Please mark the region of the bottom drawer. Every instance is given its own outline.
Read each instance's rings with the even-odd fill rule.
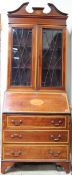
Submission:
[[[3,159],[21,160],[25,161],[23,160],[32,161],[45,161],[60,160],[68,160],[68,146],[64,145],[63,146],[49,145],[28,145],[22,144],[24,145],[17,145],[19,144],[15,145],[7,144],[3,146]]]

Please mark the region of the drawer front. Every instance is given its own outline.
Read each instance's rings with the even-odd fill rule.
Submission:
[[[7,127],[9,128],[16,129],[20,128],[20,129],[22,128],[23,130],[26,129],[24,130],[29,129],[45,129],[49,128],[50,129],[55,128],[53,129],[62,128],[66,129],[64,128],[68,127],[68,120],[66,119],[69,119],[65,116],[55,115],[47,115],[49,116],[45,115],[38,115],[40,116],[36,115],[18,115],[20,116],[16,115],[8,115],[7,118]]]
[[[62,161],[64,160],[68,160],[68,147],[64,145],[65,146],[55,146],[49,145],[51,146],[47,145],[22,145],[24,146],[20,145],[14,145],[6,144],[5,146],[4,144],[3,151],[3,159],[6,160],[4,159],[9,160],[7,159],[15,160],[13,159],[17,160],[21,160],[25,161],[23,160],[27,161],[25,160],[30,161],[43,161],[62,160]]]
[[[67,131],[51,131],[47,130],[46,132],[46,130],[42,131],[43,130],[39,131],[40,130],[32,131],[34,130],[30,131],[32,130],[28,131],[30,130],[22,131],[9,131],[5,130],[3,133],[3,142],[6,143],[14,143],[18,142],[22,143],[23,142],[30,143],[37,142],[35,143],[45,142],[52,143],[52,142],[56,143],[54,142],[61,143],[65,143],[69,142],[69,132]]]

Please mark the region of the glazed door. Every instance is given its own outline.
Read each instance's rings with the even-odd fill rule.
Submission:
[[[11,46],[12,50],[11,51],[11,62],[9,66],[10,66],[10,70],[9,83],[10,87],[14,88],[18,89],[16,88],[30,89],[34,89],[35,87],[35,59],[36,61],[34,52],[35,46],[35,28],[32,26],[12,26],[10,36],[11,34]]]
[[[64,39],[63,30],[58,28],[58,29],[43,27],[45,28],[40,27],[39,32],[40,39],[39,46],[40,50],[39,48],[39,81],[38,83],[39,89],[62,89],[64,86],[64,58],[63,51]]]

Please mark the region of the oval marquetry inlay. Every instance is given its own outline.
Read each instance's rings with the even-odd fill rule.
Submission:
[[[33,105],[41,105],[45,102],[43,100],[39,99],[33,99],[29,102]]]

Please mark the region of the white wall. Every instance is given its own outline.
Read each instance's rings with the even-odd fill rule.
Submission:
[[[2,17],[1,32],[1,98],[3,103],[3,101],[4,91],[6,90],[7,80],[7,68],[8,52],[8,26],[7,11],[10,11],[15,9],[20,6],[23,2],[28,2],[24,0],[2,0],[0,6],[0,12],[2,13]],[[35,0],[29,0],[30,4],[28,10],[31,11],[31,6],[41,6],[45,7],[49,10],[50,10],[47,6],[46,4],[49,2],[54,4],[59,10],[64,12],[69,14],[67,15],[69,16],[67,20],[67,57],[66,72],[67,76],[66,81],[66,88],[68,95],[70,103],[71,101],[71,92],[72,88],[71,83],[72,85],[71,80],[71,71],[72,67],[71,52],[71,45],[70,43],[71,37],[70,37],[72,29],[72,0],[67,0],[69,1],[65,0],[39,0],[33,1]]]
[[[71,108],[72,106],[72,31],[71,33]]]

